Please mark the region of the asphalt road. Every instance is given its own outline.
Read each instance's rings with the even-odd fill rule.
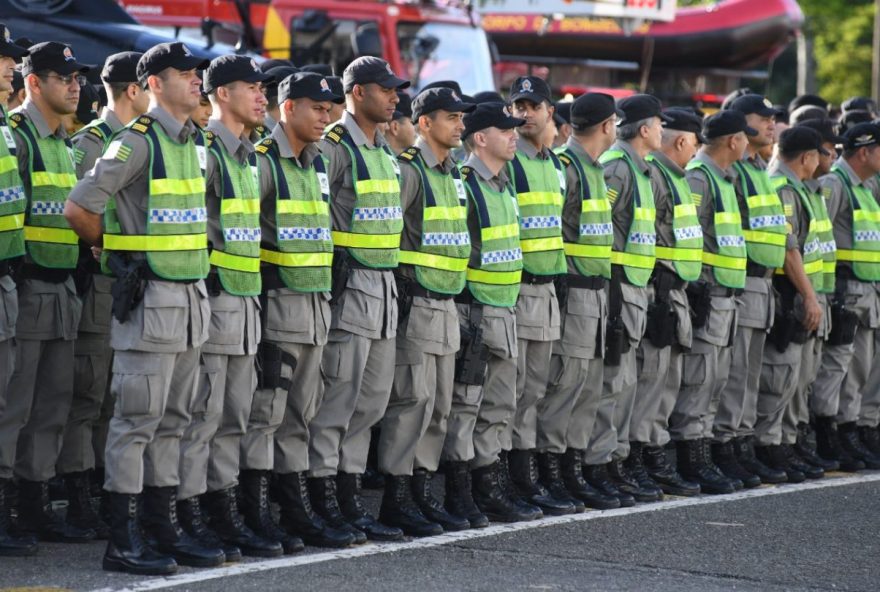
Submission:
[[[861,590],[875,592],[880,586],[880,473],[864,473],[855,477],[836,476],[819,482],[762,488],[728,496],[678,499],[621,510],[550,519],[537,523],[502,526],[397,544],[371,544],[331,554],[315,549],[277,560],[249,561],[215,570],[182,569],[174,578],[145,578],[102,572],[99,565],[104,543],[80,545],[45,544],[38,556],[25,559],[0,557],[0,592],[13,588],[56,588],[80,590],[251,590],[261,592],[296,590],[348,591],[521,590],[573,591],[588,590],[717,591]]]

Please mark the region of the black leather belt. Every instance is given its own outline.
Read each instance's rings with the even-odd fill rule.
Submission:
[[[555,275],[538,275],[532,274],[526,271],[522,271],[521,279],[521,283],[526,284],[545,284],[552,283],[557,276]]]
[[[608,280],[606,278],[599,276],[584,276],[573,274],[566,274],[565,281],[569,288],[575,288],[595,290],[605,289],[608,284]]]
[[[33,279],[56,284],[64,283],[72,274],[73,270],[69,269],[57,269],[44,267],[33,263],[24,263],[19,269],[16,274],[19,279]]]
[[[710,296],[725,297],[737,296],[743,294],[744,290],[742,289],[737,289],[716,285],[711,287],[710,292]]]
[[[409,282],[409,283],[406,289],[411,296],[440,300],[448,300],[453,299],[456,295],[450,294],[440,293],[425,289],[424,287],[414,282]]]
[[[8,259],[4,260],[0,260],[0,278],[10,274],[12,271],[12,267]]]
[[[760,265],[749,260],[747,263],[747,271],[746,275],[749,277],[767,278],[771,269],[767,267]]]

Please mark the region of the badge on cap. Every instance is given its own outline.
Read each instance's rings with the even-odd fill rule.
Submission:
[[[520,92],[531,92],[532,90],[532,84],[530,80],[526,79],[522,81],[521,86]]]
[[[9,29],[4,27],[4,38],[6,42],[10,42],[11,40],[11,34],[9,30]]]
[[[872,135],[868,134],[859,136],[855,140],[855,146],[859,146],[871,143],[874,139]]]
[[[773,108],[773,104],[766,98],[763,99],[763,103],[766,107],[770,108]]]
[[[99,103],[98,101],[94,101],[91,106],[91,111],[97,113],[97,112],[99,108]]]
[[[387,73],[393,76],[395,76],[395,75],[390,65],[391,64],[386,63],[386,66],[385,66]]]
[[[190,57],[192,56],[192,54],[190,50],[186,45],[182,44],[182,50],[185,56]]]
[[[64,57],[65,61],[75,61],[75,58],[73,54],[71,49],[69,47],[65,47],[62,53]]]
[[[326,79],[322,78],[320,84],[321,92],[331,92],[331,90],[328,83]]]
[[[512,116],[509,108],[506,104],[504,107],[503,105],[502,111],[506,116],[510,117]]]
[[[261,72],[258,65],[254,59],[252,59],[251,58],[250,63],[254,71],[259,73],[260,72]]]
[[[451,90],[451,95],[453,99],[457,102],[462,102],[462,101],[459,97],[455,91],[456,90]]]

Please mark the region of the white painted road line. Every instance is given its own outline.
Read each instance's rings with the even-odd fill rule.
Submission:
[[[124,588],[102,588],[91,592],[139,592],[171,588],[222,578],[338,560],[437,547],[469,540],[564,524],[699,506],[710,505],[742,500],[880,481],[880,472],[846,477],[835,477],[793,485],[767,486],[727,495],[677,499],[670,501],[605,511],[588,511],[582,514],[546,518],[532,522],[492,525],[485,529],[469,530],[397,543],[369,544],[343,550],[237,564],[229,567],[203,570],[166,577],[151,578]]]

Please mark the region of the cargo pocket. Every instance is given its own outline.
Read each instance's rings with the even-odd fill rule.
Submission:
[[[601,311],[599,302],[590,302],[583,298],[570,294],[566,306],[565,328],[562,337],[562,343],[569,347],[581,348],[589,352],[590,357],[594,355],[597,345],[601,343],[602,337],[598,333],[600,329]]]
[[[345,346],[352,339],[353,335],[347,332],[334,330],[330,332],[329,340],[323,349],[321,365],[321,372],[324,377],[333,379],[346,376],[346,370],[353,368],[353,362],[350,360],[345,361],[343,353]]]
[[[187,336],[188,321],[187,317],[188,299],[185,291],[166,286],[158,282],[149,282],[143,300],[143,328],[142,339],[149,342],[164,344],[178,343],[186,340]]]
[[[622,308],[621,314],[631,345],[636,346],[643,336],[645,331],[646,323],[646,317],[648,304],[647,297],[647,293],[643,288],[639,288],[623,284],[621,287],[621,293],[624,304]]]
[[[75,355],[74,360],[74,390],[75,394],[87,393],[91,391],[95,382],[95,373],[92,355],[85,354],[83,355]]]
[[[209,331],[209,343],[217,345],[237,345],[243,342],[245,321],[243,308],[244,304],[242,300],[236,297],[219,296],[210,300],[211,312],[211,317]]]
[[[662,352],[655,347],[650,346],[646,347],[638,347],[636,352],[637,368],[638,377],[655,377],[659,372]]]
[[[460,383],[455,383],[453,389],[453,401],[459,405],[478,408],[482,401],[483,390],[483,386],[477,385],[467,385]]]
[[[5,338],[12,335],[14,332],[19,312],[18,297],[15,283],[9,275],[0,277],[0,300],[2,300],[2,308],[0,308],[0,314],[2,314],[2,319],[0,319],[0,337]]]
[[[682,382],[682,386],[694,387],[701,386],[709,387],[709,385],[705,385],[707,378],[708,353],[702,354],[689,353],[683,355]]]
[[[93,281],[91,312],[93,323],[98,326],[109,328],[111,323],[112,301],[112,279],[101,276],[96,276]]]
[[[289,391],[282,388],[275,388],[273,389],[257,389],[254,394],[250,416],[250,423],[260,427],[277,427],[281,425],[285,413],[287,398],[289,395]],[[282,376],[289,380],[291,375],[291,370],[289,366],[282,365]]]
[[[705,341],[714,345],[725,347],[732,341],[731,336],[731,332],[735,330],[735,303],[732,299],[724,298],[713,298],[707,322],[699,331],[702,332],[702,336]]]
[[[794,378],[793,373],[794,367],[788,364],[763,364],[760,377],[760,392],[769,393],[775,395],[782,395],[786,388]]]
[[[222,408],[222,394],[217,392],[216,386],[220,370],[220,366],[218,356],[214,355],[202,355],[199,370],[199,382],[192,410],[192,415],[201,415],[211,413],[219,413]]]
[[[359,276],[352,276],[342,297],[340,318],[341,322],[359,327],[369,331],[378,331],[382,328],[384,299],[384,285],[372,286],[369,279],[361,282]]]
[[[446,331],[444,322],[445,314],[445,309],[442,304],[438,305],[428,299],[419,299],[418,304],[413,305],[408,316],[405,336],[410,339],[443,343],[446,336]]]
[[[166,378],[161,375],[160,360],[154,355],[137,352],[116,352],[114,356],[111,392],[116,400],[116,416],[122,419],[132,419],[140,417],[158,417],[161,412],[164,385]]]
[[[311,308],[304,299],[311,298],[311,294],[303,295],[277,292],[267,299],[266,310],[267,327],[275,331],[294,333],[311,333],[312,316],[304,313]]]

